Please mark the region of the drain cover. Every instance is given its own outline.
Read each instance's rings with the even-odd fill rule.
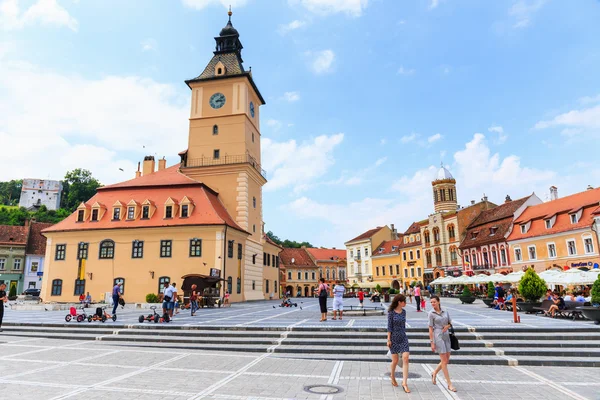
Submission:
[[[340,387],[331,385],[322,384],[324,385],[313,385],[305,386],[303,390],[309,393],[316,394],[321,394],[328,395],[340,393],[344,390]]]

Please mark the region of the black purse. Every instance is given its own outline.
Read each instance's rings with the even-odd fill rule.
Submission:
[[[449,334],[451,345],[451,349],[454,350],[460,350],[460,347],[459,342],[455,334],[452,324],[449,330]]]

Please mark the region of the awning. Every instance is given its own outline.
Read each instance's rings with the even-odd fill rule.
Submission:
[[[202,291],[204,288],[211,287],[216,283],[220,281],[224,281],[224,279],[217,277],[213,277],[205,275],[197,274],[190,274],[182,276],[183,282],[181,286],[181,290],[191,290],[191,286],[196,283],[198,291]]]

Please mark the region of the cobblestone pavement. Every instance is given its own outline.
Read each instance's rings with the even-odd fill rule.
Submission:
[[[54,400],[63,399],[150,399],[261,399],[313,399],[317,400],[354,399],[471,399],[476,400],[495,399],[600,399],[600,370],[591,368],[514,367],[451,365],[450,372],[458,392],[454,393],[447,391],[445,379],[440,374],[437,385],[432,385],[430,375],[433,365],[410,364],[409,386],[413,393],[406,395],[400,387],[391,387],[387,363],[304,360],[281,358],[269,353],[237,353],[151,349],[111,346],[101,342],[46,339],[29,339],[7,336],[3,333],[0,337],[0,381],[3,400],[24,399]],[[316,393],[310,393],[305,390],[310,385]],[[330,392],[339,389],[337,395]]]
[[[330,319],[324,323],[319,322],[320,316],[317,298],[296,298],[297,307],[287,308],[279,308],[279,300],[232,304],[232,308],[201,308],[193,318],[189,310],[181,311],[170,325],[201,326],[252,327],[352,327],[356,328],[367,327],[386,327],[386,317],[382,315],[365,316],[347,313],[342,321]],[[564,329],[571,327],[594,327],[593,321],[575,321],[563,319],[553,319],[520,313],[521,323],[514,325],[512,312],[501,311],[488,308],[479,300],[469,305],[460,304],[460,300],[453,298],[442,298],[442,304],[449,312],[456,326],[491,327],[512,325],[517,328],[533,328],[538,327]],[[44,323],[63,324],[66,311],[13,311],[6,308],[4,321],[20,323]],[[150,310],[128,308],[117,310],[118,320],[115,322],[111,321],[90,323],[100,325],[139,325],[138,317],[143,314],[148,314]],[[408,326],[422,328],[427,326],[427,312],[417,313],[415,303],[407,303]],[[358,306],[358,299],[345,299],[345,306]],[[365,306],[375,306],[380,304],[371,303],[365,298]],[[86,310],[94,313],[95,305]],[[328,298],[328,304],[331,308],[332,300]],[[70,324],[77,325],[73,320]]]

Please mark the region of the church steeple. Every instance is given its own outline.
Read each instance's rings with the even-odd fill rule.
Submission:
[[[216,45],[215,55],[219,54],[230,53],[237,53],[241,62],[241,51],[243,47],[239,39],[239,34],[237,30],[233,27],[231,20],[232,12],[230,7],[228,13],[229,19],[226,25],[220,32],[219,36],[215,37]]]

